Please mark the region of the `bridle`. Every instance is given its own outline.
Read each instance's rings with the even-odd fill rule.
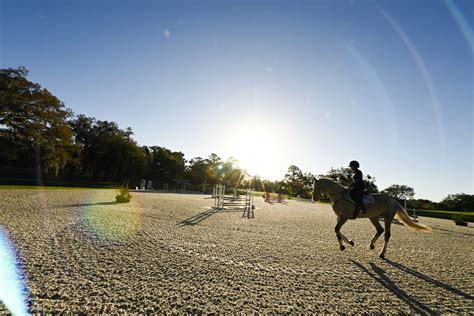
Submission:
[[[317,194],[320,195],[321,193],[320,192],[320,188],[319,187],[315,188],[317,187],[313,184],[313,196],[316,192],[316,188],[317,190]]]
[[[313,197],[315,193],[316,194],[319,196],[321,195],[321,190],[320,192],[321,188],[318,186],[316,186],[316,182],[313,182]]]
[[[341,191],[329,194],[330,193],[327,193],[331,199],[332,200],[333,200],[334,207],[342,200],[344,199],[344,191],[345,193],[347,189],[343,188]],[[317,188],[314,182],[313,187],[313,196],[315,192],[316,194],[316,189],[319,196],[321,194],[320,189],[321,189],[318,185]],[[341,194],[341,195],[335,202],[333,198],[332,197],[339,194]]]

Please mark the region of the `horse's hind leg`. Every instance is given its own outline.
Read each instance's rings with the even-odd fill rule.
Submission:
[[[391,224],[395,213],[393,214],[385,214],[384,216],[385,228],[384,243],[383,248],[380,254],[379,255],[380,258],[384,259],[388,244],[391,234]]]
[[[340,230],[341,228],[345,223],[348,219],[349,218],[339,216],[338,219],[337,225],[335,226],[335,230],[337,238],[339,243],[340,249],[342,252],[345,248],[345,247],[342,243],[343,238],[346,242],[349,242],[347,238],[341,234]]]
[[[376,229],[376,233],[373,237],[369,245],[369,247],[372,251],[375,247],[375,243],[380,236],[384,231],[379,221],[379,216],[374,217],[370,218],[369,218],[371,222],[375,227]]]

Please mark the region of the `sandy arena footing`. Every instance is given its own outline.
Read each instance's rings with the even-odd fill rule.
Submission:
[[[0,195],[0,225],[18,251],[19,264],[25,276],[31,312],[114,313],[199,313],[228,312],[297,313],[472,313],[474,304],[474,227],[456,227],[452,221],[420,218],[420,222],[434,228],[431,234],[414,231],[394,223],[386,261],[378,258],[384,237],[379,239],[375,250],[369,250],[368,245],[375,231],[368,219],[349,221],[341,231],[355,242],[355,246],[340,252],[334,231],[336,219],[330,205],[289,202],[282,204],[269,204],[256,197],[255,219],[242,218],[242,209],[212,210],[213,200],[204,195],[154,194],[133,193],[132,203],[114,204],[115,190],[67,190],[61,191],[1,190]],[[7,312],[6,307],[0,303],[0,313]]]

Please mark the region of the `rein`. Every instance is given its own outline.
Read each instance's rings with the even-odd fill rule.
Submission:
[[[334,203],[334,207],[336,207],[337,203],[338,203],[342,200],[344,200],[344,192],[348,189],[341,189],[343,190],[335,193],[329,194],[330,197],[332,197],[332,196],[337,194],[341,194],[341,197],[336,201],[332,203]]]
[[[345,199],[344,196],[344,192],[348,190],[349,189],[343,189],[340,191],[335,193],[329,194],[328,192],[328,194],[330,197],[334,195],[341,194],[341,197],[334,202],[333,200],[334,208],[340,201]],[[349,201],[350,203],[350,200]]]
[[[344,193],[349,190],[347,188],[343,188],[341,191],[333,193],[327,193],[331,199],[333,203],[333,207],[334,207],[342,200],[348,200],[351,204],[355,204],[349,199],[345,199],[344,197]],[[334,196],[339,194],[341,194],[341,195],[337,200],[332,198]],[[320,187],[318,187],[318,194],[320,191]],[[314,192],[314,189],[313,190]]]

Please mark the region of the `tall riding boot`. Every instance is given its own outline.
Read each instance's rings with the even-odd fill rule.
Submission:
[[[359,205],[356,205],[354,211],[352,219],[356,219],[359,213],[361,208],[360,207]]]

